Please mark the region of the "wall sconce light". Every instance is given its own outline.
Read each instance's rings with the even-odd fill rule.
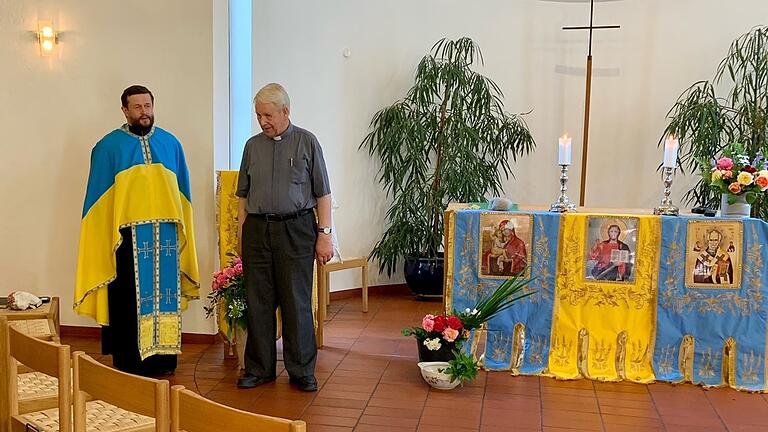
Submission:
[[[52,21],[48,20],[42,20],[38,22],[37,40],[40,48],[40,56],[47,56],[51,55],[58,41],[58,34],[55,30]]]

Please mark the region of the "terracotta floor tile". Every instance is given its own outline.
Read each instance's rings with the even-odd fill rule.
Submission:
[[[477,432],[480,430],[476,428],[466,428],[450,426],[442,426],[439,430],[439,432]],[[436,428],[431,425],[420,425],[416,431],[419,432],[436,432]],[[516,428],[515,431],[519,431]]]
[[[309,424],[320,424],[332,426],[353,427],[357,424],[358,419],[356,418],[334,416],[326,415],[308,414],[300,417]]]
[[[604,424],[604,428],[605,432],[662,432],[666,430],[663,426],[653,427],[632,426],[628,425],[620,424]]]
[[[366,424],[397,427],[407,429],[415,429],[419,423],[419,419],[400,417],[382,416],[363,414],[359,420],[359,424]]]
[[[307,424],[308,430],[311,430],[313,432],[352,432],[354,428],[348,427],[342,427],[325,425],[313,424]]]
[[[546,394],[541,397],[543,409],[548,410],[574,411],[581,412],[599,413],[599,411],[597,399],[589,397],[583,397],[570,395],[554,394]]]
[[[661,419],[664,424],[668,429],[673,426],[695,426],[703,428],[725,428],[722,422],[717,416],[703,415],[692,415],[681,417],[669,416],[662,416]]]
[[[603,413],[601,417],[604,424],[622,425],[633,426],[659,428],[664,426],[660,418],[630,416],[607,414]]]
[[[373,424],[360,424],[353,430],[356,432],[409,432],[417,430],[415,427],[413,428],[398,426],[375,425]]]
[[[313,400],[312,405],[315,406],[322,406],[344,408],[363,409],[366,405],[366,401],[349,399],[329,398],[318,396]]]
[[[448,426],[466,428],[479,428],[481,415],[480,411],[468,411],[459,405],[453,408],[447,408],[425,407],[422,416],[420,425]],[[456,416],[457,410],[461,410],[461,416]]]
[[[531,412],[520,410],[511,411],[485,408],[482,415],[481,422],[481,426],[496,426],[501,430],[515,428],[541,428],[541,418],[538,410]]]
[[[334,416],[341,417],[358,418],[363,414],[363,409],[334,407],[315,405],[313,402],[304,412],[304,416],[309,415]]]
[[[420,419],[422,414],[423,408],[419,407],[409,408],[392,408],[372,406],[369,405],[364,412],[365,415],[388,417],[399,417],[409,419]]]
[[[556,411],[542,410],[542,425],[549,427],[575,428],[579,429],[596,430],[602,430],[602,421],[599,414],[591,413],[585,413],[570,411]]]
[[[696,425],[681,425],[676,424],[672,425],[665,425],[667,432],[725,432],[728,430],[722,426],[704,427]]]
[[[636,417],[658,419],[659,415],[654,406],[650,408],[630,408],[626,407],[602,406],[601,404],[600,411],[603,416],[610,415],[628,417]]]

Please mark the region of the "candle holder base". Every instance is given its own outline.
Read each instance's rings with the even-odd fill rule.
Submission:
[[[575,212],[576,210],[576,205],[572,203],[567,203],[557,202],[552,204],[549,211],[552,212],[557,212],[561,213],[568,212]]]
[[[679,208],[671,204],[667,205],[663,204],[654,208],[654,215],[679,216]]]

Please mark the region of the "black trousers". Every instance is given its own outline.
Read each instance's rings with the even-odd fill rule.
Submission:
[[[244,223],[242,238],[243,261],[247,298],[248,337],[245,350],[245,369],[247,374],[267,378],[276,376],[276,308],[280,305],[282,321],[283,357],[286,369],[290,376],[297,378],[314,374],[317,353],[311,301],[314,253],[317,236],[317,226],[313,213],[309,212],[294,219],[283,221],[267,221],[249,214]]]
[[[146,376],[161,375],[172,372],[177,368],[177,355],[157,355],[151,356],[142,361],[139,354],[137,305],[131,228],[120,229],[122,236],[122,242],[116,252],[116,279],[108,285],[108,305],[110,321],[110,326],[102,326],[102,354],[112,354],[113,367],[124,372]]]

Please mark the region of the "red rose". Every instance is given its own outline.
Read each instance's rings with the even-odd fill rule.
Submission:
[[[750,166],[746,166],[741,170],[747,172],[751,174],[752,174],[758,171],[757,170],[755,167]]]
[[[460,330],[463,328],[463,324],[461,320],[457,317],[455,316],[451,316],[447,318],[447,323],[450,328],[452,328],[456,330]]]
[[[442,333],[445,329],[447,324],[446,319],[444,316],[437,316],[434,318],[434,322],[433,331],[435,332]]]

